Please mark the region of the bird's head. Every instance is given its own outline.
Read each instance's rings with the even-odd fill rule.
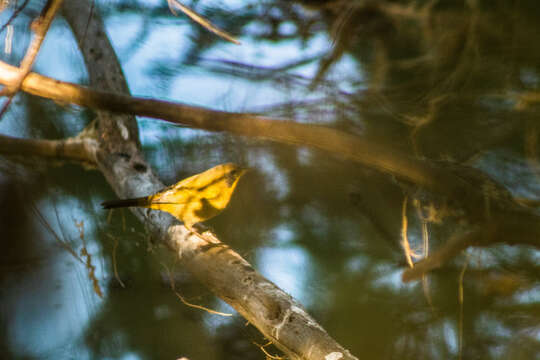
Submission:
[[[248,170],[247,168],[231,163],[226,163],[228,164],[223,164],[218,166],[223,167],[221,170],[223,174],[224,178],[226,182],[229,187],[234,187],[238,181]]]

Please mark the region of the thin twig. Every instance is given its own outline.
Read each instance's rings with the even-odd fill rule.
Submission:
[[[99,284],[99,282],[95,275],[95,265],[92,264],[92,256],[88,251],[85,244],[80,251],[81,256],[86,258],[85,267],[88,273],[88,277],[89,277],[92,283],[94,292],[101,298],[103,298],[103,293]]]
[[[18,15],[27,5],[29,1],[30,0],[25,0],[23,4],[18,8],[15,10],[14,11],[10,18],[7,21],[0,29],[0,34],[4,31]]]
[[[282,360],[286,358],[284,357],[279,356],[275,355],[272,355],[265,350],[265,347],[273,343],[271,342],[270,342],[264,345],[261,345],[255,342],[251,342],[255,345],[264,353],[268,360],[269,359],[278,360]]]
[[[113,269],[115,277],[119,283],[124,289],[125,287],[125,286],[120,277],[118,273],[116,256],[116,252],[118,245],[118,240],[115,236],[114,241],[112,257],[113,265]]]
[[[429,254],[429,239],[428,224],[427,219],[421,218],[422,235],[423,243],[423,258],[428,258]],[[429,286],[429,280],[426,274],[422,274],[422,286],[425,298],[432,312],[434,312],[434,308],[430,291]]]
[[[409,196],[405,195],[402,205],[402,224],[401,233],[402,245],[407,263],[411,269],[414,267],[412,260],[410,244],[408,238],[408,226],[407,209],[408,197]]]
[[[63,0],[48,0],[39,17],[33,21],[32,26],[31,26],[34,32],[34,36],[30,45],[23,59],[20,64],[17,76],[13,82],[0,91],[0,96],[4,96],[8,95],[13,96],[21,87],[24,80],[29,73],[40,49],[51,23]]]
[[[7,110],[12,101],[13,97],[11,96],[9,97],[8,97],[0,109],[0,119],[1,119]],[[0,92],[0,97],[1,95],[2,91],[7,88],[5,88],[1,91]]]
[[[110,234],[106,235],[113,240],[113,247],[112,258],[113,270],[115,277],[118,282],[122,287],[123,288],[125,288],[125,286],[118,274],[116,256],[116,251],[118,244],[118,238]]]
[[[110,209],[107,216],[107,224],[110,224],[111,222],[112,214],[114,210],[115,209]]]
[[[182,4],[177,0],[167,0],[170,10],[174,15],[178,15],[174,8],[180,9],[183,13],[196,22],[208,30],[214,33],[220,37],[235,44],[240,45],[241,43],[233,37],[224,31],[218,28],[214,25],[208,20],[197,13],[193,10],[186,6]]]
[[[180,294],[176,291],[174,282],[172,274],[169,268],[163,263],[160,264],[165,268],[166,272],[167,271],[170,283],[171,288],[176,295],[181,301],[183,303],[187,306],[203,310],[209,313],[218,315],[226,317],[232,316],[232,314],[230,313],[225,313],[210,309],[200,305],[194,304],[189,302]]]
[[[51,226],[41,213],[32,202],[31,204],[31,208],[34,213],[37,217],[38,221],[51,233],[56,240],[59,245],[69,253],[77,260],[82,264],[85,265],[84,261],[66,241],[60,238],[58,234],[53,230]]]

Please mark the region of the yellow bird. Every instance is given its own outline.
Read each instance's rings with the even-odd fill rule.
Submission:
[[[217,215],[226,208],[240,178],[247,170],[237,165],[230,163],[226,163],[214,167],[201,173],[194,175],[164,189],[153,195],[137,198],[107,201],[100,204],[106,209],[125,207],[144,207],[168,212],[184,223],[187,228],[191,230],[194,224],[205,221]]]

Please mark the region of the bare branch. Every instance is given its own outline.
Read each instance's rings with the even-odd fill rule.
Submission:
[[[167,273],[168,276],[171,289],[179,299],[181,302],[187,306],[205,311],[209,313],[218,315],[226,317],[232,316],[232,314],[230,313],[225,313],[221,312],[196,304],[191,303],[184,298],[176,289],[175,283],[173,277],[171,270],[163,263],[161,263]]]
[[[174,9],[175,7],[179,9],[186,15],[193,20],[208,30],[214,33],[220,37],[235,44],[240,45],[240,41],[237,40],[226,32],[220,29],[214,25],[207,19],[200,15],[196,12],[188,7],[184,5],[177,0],[167,0],[170,10],[174,15],[178,15]]]
[[[36,156],[48,158],[55,160],[63,160],[81,163],[89,167],[95,167],[96,163],[96,158],[97,142],[87,138],[78,137],[61,140],[52,140],[24,139],[12,137],[0,134],[0,154],[19,156]]]
[[[352,160],[436,191],[451,193],[459,186],[467,186],[459,178],[432,166],[427,162],[411,158],[394,151],[380,141],[373,141],[337,130],[322,126],[297,123],[293,121],[274,119],[243,113],[234,113],[212,110],[206,108],[146,98],[134,97],[117,93],[93,90],[87,87],[52,79],[35,73],[30,73],[22,85],[22,89],[31,94],[61,102],[120,113],[150,117],[209,131],[226,131],[233,134],[260,138],[285,143],[312,147],[335,153]],[[0,83],[4,84],[10,81],[17,69],[0,61]]]
[[[35,74],[29,74],[22,85],[22,89],[30,93],[55,100],[119,113],[143,115],[210,131],[226,131],[238,135],[251,136],[286,143],[313,147],[334,153],[362,164],[394,175],[399,178],[436,192],[446,194],[455,203],[461,204],[469,213],[481,218],[485,213],[485,196],[476,183],[472,183],[451,171],[427,161],[423,161],[402,155],[383,144],[322,126],[301,124],[290,121],[266,118],[250,114],[230,113],[177,103],[127,96],[127,87],[122,77],[113,75],[122,73],[118,65],[103,62],[105,49],[110,46],[100,29],[90,28],[89,32],[93,31],[93,42],[81,49],[88,67],[91,83],[99,84],[108,91],[97,91],[73,84],[58,81]],[[132,154],[126,165],[145,164],[137,149],[138,141],[137,128],[132,117],[126,116],[113,116],[104,112],[99,113],[106,121],[98,121],[101,127],[99,131],[105,138],[100,145],[108,152],[103,157],[108,161],[117,162],[109,158],[112,153]],[[121,196],[144,195],[160,190],[154,177],[143,187],[132,188],[117,185],[115,180],[120,174],[111,174],[110,164],[101,169]],[[505,205],[498,206],[495,198],[490,204],[491,216],[504,216],[517,212],[514,208],[505,209]],[[15,68],[0,62],[0,83],[4,83],[13,77]],[[437,252],[432,255],[434,267],[440,266],[458,253],[450,252],[451,256],[447,256],[443,261],[437,260]],[[523,243],[538,246],[538,242],[531,242],[531,236],[519,236]],[[104,67],[110,68],[116,66],[117,70],[104,72],[100,70]],[[144,193],[134,194],[135,189],[145,189]],[[493,242],[506,241],[492,237]],[[123,179],[131,174],[122,173]],[[109,57],[115,58],[112,49]],[[533,221],[540,222],[535,214]],[[526,225],[523,231],[528,230]]]
[[[479,217],[485,214],[485,206],[486,194],[478,189],[484,184],[479,184],[477,179],[471,182],[455,171],[456,166],[445,166],[425,160],[416,159],[399,153],[381,141],[374,141],[323,126],[297,123],[289,120],[275,119],[244,113],[233,113],[159,100],[128,96],[118,92],[125,92],[127,87],[121,84],[111,84],[113,78],[101,78],[110,75],[110,70],[106,75],[102,73],[90,74],[101,85],[109,84],[116,92],[98,91],[71,83],[63,82],[33,73],[29,74],[22,86],[23,90],[35,95],[66,103],[71,103],[87,107],[120,113],[146,116],[209,131],[224,131],[234,134],[265,139],[277,142],[312,147],[330,152],[364,165],[395,176],[402,180],[437,193],[443,194],[462,207],[469,216]],[[9,82],[16,69],[10,65],[0,62],[0,83]],[[116,146],[128,144],[122,136],[117,123],[102,131],[110,136],[112,132],[116,132],[120,138],[118,142],[110,140],[107,144]],[[490,208],[494,211],[512,212],[514,209],[503,209],[506,205],[497,203],[498,199],[490,199]],[[131,129],[129,137],[138,140],[137,129],[130,121],[122,120],[123,128]]]
[[[23,81],[30,71],[45,37],[52,21],[56,13],[61,5],[63,0],[48,0],[48,1],[38,18],[33,21],[32,28],[35,34],[29,47],[20,65],[17,76],[13,78],[11,84],[4,84],[7,86],[0,93],[0,95],[11,95],[17,92],[20,88]]]

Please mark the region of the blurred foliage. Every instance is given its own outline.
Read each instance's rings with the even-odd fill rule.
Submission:
[[[137,34],[119,57],[126,58],[138,51],[160,22],[173,21],[179,28],[189,26],[191,43],[165,61],[146,64],[146,71],[166,86],[189,68],[289,91],[289,101],[267,105],[260,113],[327,125],[394,145],[398,152],[434,160],[450,160],[475,166],[501,182],[513,195],[539,200],[539,168],[540,7],[536,0],[342,1],[244,1],[229,6],[220,2],[194,1],[187,4],[245,43],[262,43],[274,46],[294,42],[299,49],[308,46],[314,38],[323,36],[332,44],[324,52],[271,67],[204,56],[222,44],[220,39],[184,17],[173,18],[164,1],[154,6],[146,1],[118,1],[95,4],[106,17],[141,18]],[[168,185],[221,162],[231,161],[254,168],[242,181],[226,212],[208,222],[221,238],[256,266],[266,248],[301,249],[312,269],[300,294],[312,300],[306,306],[337,341],[359,357],[393,359],[446,359],[459,357],[459,336],[463,337],[462,359],[539,359],[540,303],[538,251],[530,248],[501,246],[471,251],[429,276],[430,307],[420,284],[400,285],[399,274],[406,265],[399,245],[403,191],[393,178],[319,151],[232,137],[225,134],[191,133],[180,127],[162,126],[158,140],[145,144],[145,154]],[[258,333],[239,318],[222,322],[181,304],[170,290],[161,261],[172,268],[182,296],[209,307],[222,306],[189,275],[174,267],[174,261],[146,235],[144,227],[127,212],[115,212],[109,220],[90,205],[115,196],[100,176],[69,167],[40,170],[50,187],[28,185],[35,203],[52,199],[52,187],[64,197],[75,199],[95,221],[93,232],[104,267],[105,299],[87,326],[83,338],[90,358],[120,358],[129,353],[145,358],[261,359],[264,355],[250,342],[265,343]],[[25,96],[6,116],[20,116],[19,133],[24,136],[57,138],[72,135],[91,119],[90,112],[72,114],[83,117],[76,126],[59,106]],[[29,250],[29,215],[18,207],[12,187],[22,176],[5,172],[3,229],[15,226],[8,235],[19,258],[24,259]],[[452,224],[429,224],[431,249],[435,249],[448,239]],[[409,206],[410,236],[415,246],[421,243],[421,222],[413,206]],[[458,301],[458,279],[466,260],[463,308]],[[126,289],[119,285],[112,272],[113,251]],[[9,323],[3,318],[0,335],[7,336]],[[2,276],[14,272],[8,261]],[[313,76],[307,76],[301,70],[311,67]],[[1,346],[9,348],[9,340],[0,340]],[[35,9],[20,15],[31,17]],[[43,240],[36,236],[33,246]]]

